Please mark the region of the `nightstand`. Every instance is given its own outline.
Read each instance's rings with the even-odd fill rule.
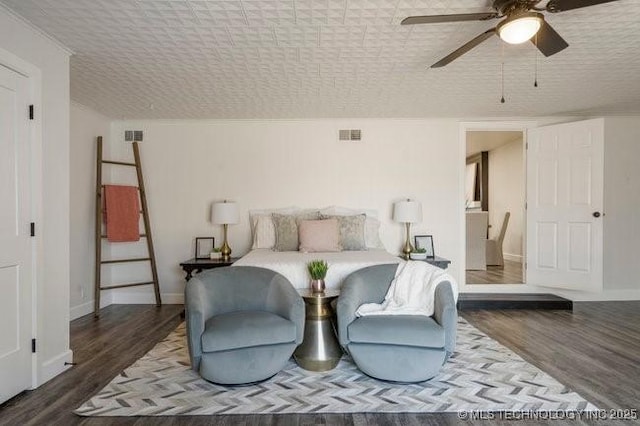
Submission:
[[[427,261],[426,262],[438,267],[442,269],[447,269],[449,264],[451,263],[451,261],[445,258],[434,256],[435,257],[428,258],[423,261]]]
[[[422,260],[412,260],[415,261],[421,261],[426,262],[442,269],[447,269],[449,264],[451,263],[451,261],[445,258],[444,258],[436,256],[432,257],[427,257],[426,259]]]
[[[230,266],[240,258],[233,258],[233,257],[228,260],[216,259],[197,259],[193,258],[183,262],[179,264],[186,273],[186,281],[189,281],[194,273],[198,273],[204,270],[217,268],[222,267]]]

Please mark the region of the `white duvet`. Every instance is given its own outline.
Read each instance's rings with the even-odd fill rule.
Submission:
[[[279,252],[268,249],[254,249],[233,264],[233,266],[255,266],[270,269],[283,275],[291,282],[296,289],[308,288],[310,279],[306,266],[309,261],[317,259],[328,261],[329,268],[325,282],[327,288],[332,289],[340,287],[344,279],[351,273],[365,267],[380,264],[398,264],[401,259],[383,250],[329,252],[325,253]]]

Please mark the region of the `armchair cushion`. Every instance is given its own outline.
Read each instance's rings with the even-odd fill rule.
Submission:
[[[266,345],[295,342],[297,330],[294,323],[275,314],[263,311],[239,311],[235,312],[217,315],[207,320],[205,324],[205,330],[201,337],[202,352],[213,352]]]
[[[348,326],[349,341],[356,343],[368,343],[410,346],[429,348],[443,348],[445,344],[445,331],[433,318],[419,315],[411,315],[381,316],[367,316],[358,318]]]

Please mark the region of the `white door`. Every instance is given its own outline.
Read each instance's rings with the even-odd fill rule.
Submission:
[[[30,193],[29,174],[30,156],[28,130],[28,79],[0,65],[0,404],[31,386],[32,355],[31,350],[32,320],[32,296],[30,222]]]
[[[598,291],[602,289],[603,271],[603,218],[604,119],[596,119],[537,128],[528,131],[527,172],[527,284],[586,291]]]

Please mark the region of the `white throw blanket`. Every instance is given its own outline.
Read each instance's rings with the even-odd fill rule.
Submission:
[[[457,302],[458,292],[457,285],[454,279],[445,271],[426,262],[420,261],[408,261],[399,264],[396,273],[383,302],[379,304],[371,303],[361,305],[356,312],[356,316],[377,315],[419,315],[430,316],[434,315],[435,290],[438,284],[444,281],[450,281],[455,299]]]

